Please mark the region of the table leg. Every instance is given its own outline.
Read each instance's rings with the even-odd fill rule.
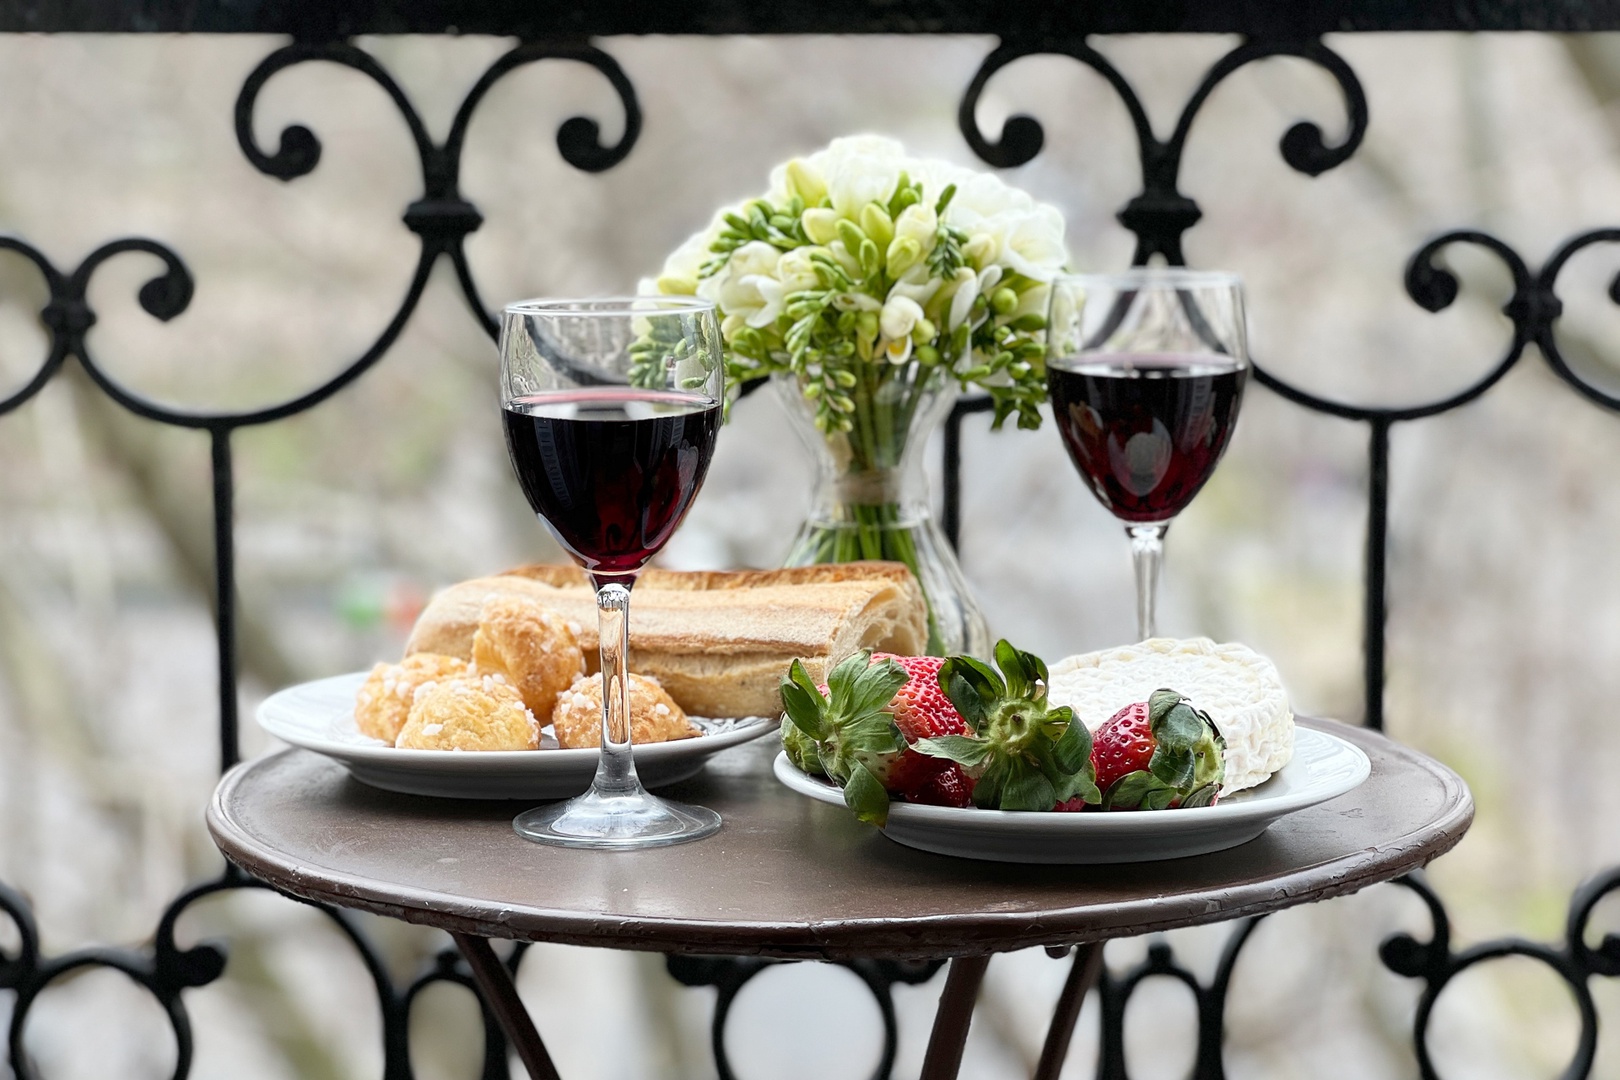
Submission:
[[[496,956],[487,939],[473,935],[451,934],[467,962],[488,1006],[493,1012],[508,1041],[512,1044],[532,1080],[561,1080],[528,1012],[519,997],[511,974]]]
[[[1086,996],[1100,978],[1105,942],[1094,942],[1076,947],[1071,969],[1059,998],[1033,1080],[1057,1080],[1067,1055],[1074,1029]]]
[[[932,1030],[921,1073],[921,1080],[955,1080],[958,1074],[974,1006],[989,960],[988,956],[956,957],[951,961]]]

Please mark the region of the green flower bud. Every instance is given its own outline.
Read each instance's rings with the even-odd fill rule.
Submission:
[[[867,238],[862,241],[859,250],[859,259],[863,273],[869,277],[875,275],[881,268],[881,258],[878,247],[871,239]]]
[[[835,380],[839,386],[847,389],[853,387],[857,384],[858,379],[854,372],[846,369],[839,369],[832,373]]]
[[[840,219],[836,211],[829,208],[815,207],[804,211],[801,220],[806,236],[816,244],[826,246],[838,237],[837,225]]]
[[[883,207],[874,202],[862,208],[860,216],[860,225],[870,239],[881,248],[886,248],[894,238],[894,222]]]
[[[918,345],[922,345],[932,341],[937,333],[937,328],[934,323],[924,316],[917,320],[911,335],[913,341]]]
[[[820,202],[827,194],[826,186],[818,171],[799,158],[788,162],[785,172],[788,190],[808,205],[814,205]]]
[[[805,385],[803,391],[805,398],[813,401],[822,395],[823,389],[822,383],[817,382],[810,382]]]
[[[842,240],[847,251],[853,254],[860,252],[862,242],[868,239],[858,226],[853,222],[846,219],[839,219],[836,226],[838,239]]]
[[[879,312],[869,311],[861,311],[857,314],[856,323],[859,337],[869,341],[873,340],[878,336],[880,324]]]
[[[983,270],[992,260],[996,251],[996,241],[987,234],[978,234],[973,236],[964,244],[962,250],[964,256],[974,267]]]
[[[850,397],[843,395],[839,395],[831,399],[833,405],[839,412],[848,413],[853,412],[855,408],[855,403]]]
[[[891,199],[889,209],[891,219],[897,218],[904,209],[922,201],[918,190],[915,186],[901,185]]]
[[[724,220],[731,228],[740,234],[746,235],[751,232],[751,227],[750,222],[746,218],[734,213],[729,212],[724,215]]]
[[[698,284],[696,279],[666,275],[658,278],[656,282],[656,287],[660,293],[671,295],[694,295]]]
[[[1015,331],[1026,332],[1031,332],[1045,329],[1047,325],[1046,319],[1042,314],[1030,312],[1020,316],[1007,324]]]
[[[922,247],[916,240],[909,238],[897,238],[888,245],[886,256],[887,273],[890,278],[898,279],[922,259]]]
[[[991,305],[997,315],[1004,316],[1011,314],[1016,308],[1018,303],[1018,295],[1012,288],[1001,287],[994,292],[991,298]]]
[[[938,364],[941,359],[940,353],[934,346],[927,344],[921,344],[916,347],[913,354],[920,364],[924,366],[932,366]]]

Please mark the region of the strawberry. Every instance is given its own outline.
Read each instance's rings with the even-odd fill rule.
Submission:
[[[1173,690],[1159,689],[1147,701],[1125,706],[1094,732],[1092,759],[1104,809],[1158,809],[1214,805],[1224,776],[1224,740],[1207,714],[1191,706],[1187,699]]]
[[[959,765],[949,764],[918,790],[909,796],[910,801],[922,804],[965,808],[971,805],[974,782]],[[938,763],[937,759],[925,758],[930,761]]]
[[[907,657],[876,652],[872,660],[893,660],[908,674],[908,681],[898,690],[887,708],[908,743],[916,743],[919,739],[964,733],[967,725],[941,688],[938,674],[946,659],[941,657]]]
[[[910,749],[886,707],[909,676],[892,658],[871,662],[870,654],[860,653],[845,659],[830,672],[824,688],[813,683],[801,661],[794,660],[780,688],[789,723],[812,745],[819,770],[842,787],[846,804],[863,820],[880,826],[886,823],[890,794],[920,790],[942,770],[940,764]],[[784,734],[784,745],[804,742],[796,736]],[[788,754],[793,761],[795,746]]]
[[[1059,803],[1053,808],[1054,812],[1064,812],[1068,813],[1079,812],[1085,809],[1087,805],[1084,799],[1077,796],[1068,800]]]
[[[1048,708],[1045,662],[1003,640],[996,645],[995,657],[1000,673],[981,661],[965,656],[948,658],[939,668],[938,685],[964,721],[966,732],[918,739],[915,750],[959,764],[974,781],[972,802],[983,809],[1047,811],[1078,796],[1088,802],[1101,801],[1094,780],[1091,735],[1067,707]]]

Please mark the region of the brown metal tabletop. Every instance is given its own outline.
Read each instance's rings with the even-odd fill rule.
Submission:
[[[1355,891],[1421,867],[1459,842],[1473,816],[1467,787],[1449,768],[1373,732],[1325,721],[1301,720],[1357,743],[1372,760],[1371,778],[1348,795],[1283,818],[1256,840],[1224,852],[1163,862],[1102,866],[1024,866],[953,859],[901,847],[845,811],[788,791],[769,772],[779,742],[771,736],[716,756],[700,777],[668,789],[671,795],[717,809],[726,822],[718,835],[698,843],[620,853],[539,846],[514,834],[511,803],[453,801],[387,793],[351,780],[341,765],[308,751],[290,750],[242,764],[222,779],[208,812],[209,830],[225,855],[249,873],[292,895],[436,926],[454,933],[512,1038],[535,1076],[555,1076],[525,1015],[511,1015],[516,993],[483,939],[499,938],[681,953],[759,954],[806,958],[959,956],[949,976],[923,1076],[953,1076],[986,954],[1034,946],[1079,944],[1256,914]],[[1079,951],[1052,1036],[1067,1006],[1077,1010],[1102,954],[1096,945]]]

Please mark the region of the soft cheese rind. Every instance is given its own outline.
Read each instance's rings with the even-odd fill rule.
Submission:
[[[1156,638],[1141,643],[1069,657],[1049,669],[1049,698],[1053,705],[1068,705],[1093,730],[1130,703],[1146,700],[1155,689],[1170,688],[1182,693],[1213,720],[1226,741],[1224,795],[1260,784],[1288,762],[1293,754],[1294,717],[1277,669],[1268,659],[1240,644],[1218,644],[1207,638],[1182,639]]]

